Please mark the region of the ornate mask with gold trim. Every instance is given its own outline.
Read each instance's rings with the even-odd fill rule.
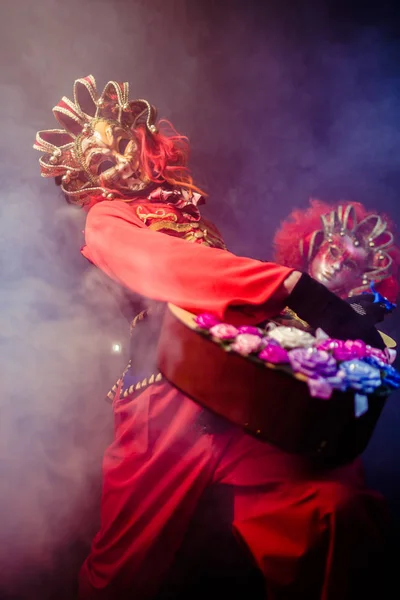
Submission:
[[[147,188],[151,183],[141,167],[138,141],[135,135],[135,130],[142,125],[150,136],[158,132],[155,125],[156,110],[144,99],[129,101],[129,83],[108,82],[102,93],[98,95],[94,77],[90,76],[74,81],[73,101],[64,97],[53,109],[54,115],[63,128],[38,132],[34,148],[44,153],[40,159],[41,173],[43,177],[61,177],[61,189],[74,202],[81,205],[85,204],[90,197],[97,194],[110,199],[117,195],[123,199],[130,199],[137,192]]]
[[[309,245],[307,259],[309,274],[338,295],[344,297],[358,294],[368,290],[371,282],[379,282],[389,275],[392,259],[386,250],[393,245],[393,234],[388,230],[386,222],[378,215],[369,215],[358,223],[354,207],[350,205],[345,207],[340,205],[337,209],[321,217],[323,229],[314,232]]]

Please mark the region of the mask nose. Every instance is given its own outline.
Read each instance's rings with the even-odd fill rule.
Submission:
[[[116,157],[117,167],[118,172],[122,175],[126,175],[130,176],[132,172],[132,168],[128,159],[121,155],[117,155]]]
[[[118,153],[115,157],[116,157],[116,160],[118,168],[122,168],[126,167],[129,163],[129,161],[125,156]]]
[[[332,264],[332,269],[334,272],[338,272],[342,269],[343,263],[341,259],[338,260],[337,260],[333,263]]]

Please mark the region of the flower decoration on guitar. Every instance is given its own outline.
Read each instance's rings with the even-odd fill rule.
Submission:
[[[311,396],[326,400],[330,399],[334,391],[354,391],[358,397],[374,394],[388,395],[391,391],[400,387],[400,374],[391,364],[395,357],[395,353],[374,348],[359,340],[341,340],[330,338],[321,330],[316,336],[296,328],[281,326],[261,328],[250,326],[236,327],[227,323],[222,323],[213,315],[204,312],[195,318],[198,332],[210,338],[212,342],[220,345],[225,351],[234,352],[267,368],[278,368],[292,376],[300,376],[305,378]]]

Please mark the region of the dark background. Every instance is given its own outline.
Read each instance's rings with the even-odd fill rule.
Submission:
[[[3,0],[0,10],[0,92],[1,96],[0,175],[0,585],[4,598],[69,598],[78,565],[97,526],[101,454],[112,433],[111,410],[102,399],[124,366],[127,342],[125,324],[118,310],[119,290],[103,281],[81,258],[83,214],[66,205],[52,182],[39,179],[38,156],[31,148],[37,129],[57,127],[50,110],[63,95],[70,96],[74,79],[92,73],[101,87],[109,80],[130,81],[131,97],[146,97],[192,141],[192,167],[198,183],[210,192],[205,213],[217,222],[233,251],[265,259],[272,258],[271,238],[280,221],[295,207],[305,207],[310,196],[333,202],[344,199],[360,201],[399,220],[400,160],[400,17],[396,2],[305,1],[117,0]],[[388,575],[395,585],[400,527],[400,421],[399,394],[392,395],[364,458],[368,482],[387,496],[393,515],[391,546],[388,553]],[[395,337],[400,324],[394,316],[387,326]],[[110,349],[117,340],[123,352],[116,356]]]

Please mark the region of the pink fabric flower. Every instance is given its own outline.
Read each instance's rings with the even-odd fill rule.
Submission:
[[[366,345],[366,356],[372,356],[383,362],[386,364],[390,363],[389,362],[389,358],[388,354],[384,351],[380,349],[374,348],[368,345],[367,347]]]
[[[361,340],[347,340],[347,341],[339,343],[337,347],[333,349],[333,355],[336,360],[341,361],[346,361],[356,359],[361,359],[366,356],[367,348],[366,344]]]
[[[239,333],[231,346],[233,350],[244,356],[248,356],[250,354],[258,351],[262,343],[261,339],[258,335],[254,335],[250,333]]]
[[[333,392],[333,388],[325,378],[321,377],[315,378],[309,378],[307,381],[308,388],[311,396],[314,397],[327,400],[331,398]]]
[[[366,356],[367,348],[366,344],[361,340],[349,340],[345,341],[331,338],[318,342],[317,346],[318,350],[324,350],[322,351],[332,352],[333,356],[336,360],[341,361],[356,359],[360,359]]]
[[[220,320],[210,313],[203,313],[195,317],[195,321],[198,326],[203,329],[209,329],[215,325],[219,324]]]
[[[395,360],[397,356],[397,352],[395,349],[391,348],[385,348],[385,353],[387,357],[388,362],[391,366]]]
[[[332,351],[336,348],[343,344],[343,341],[332,338],[328,338],[320,341],[318,339],[318,342],[316,346],[318,350],[329,351],[327,352]]]
[[[213,337],[220,340],[231,340],[235,338],[239,333],[237,328],[232,325],[224,323],[219,323],[212,326],[209,330]]]
[[[238,330],[240,334],[248,334],[255,335],[261,337],[266,333],[261,329],[257,327],[244,325],[239,327]]]

